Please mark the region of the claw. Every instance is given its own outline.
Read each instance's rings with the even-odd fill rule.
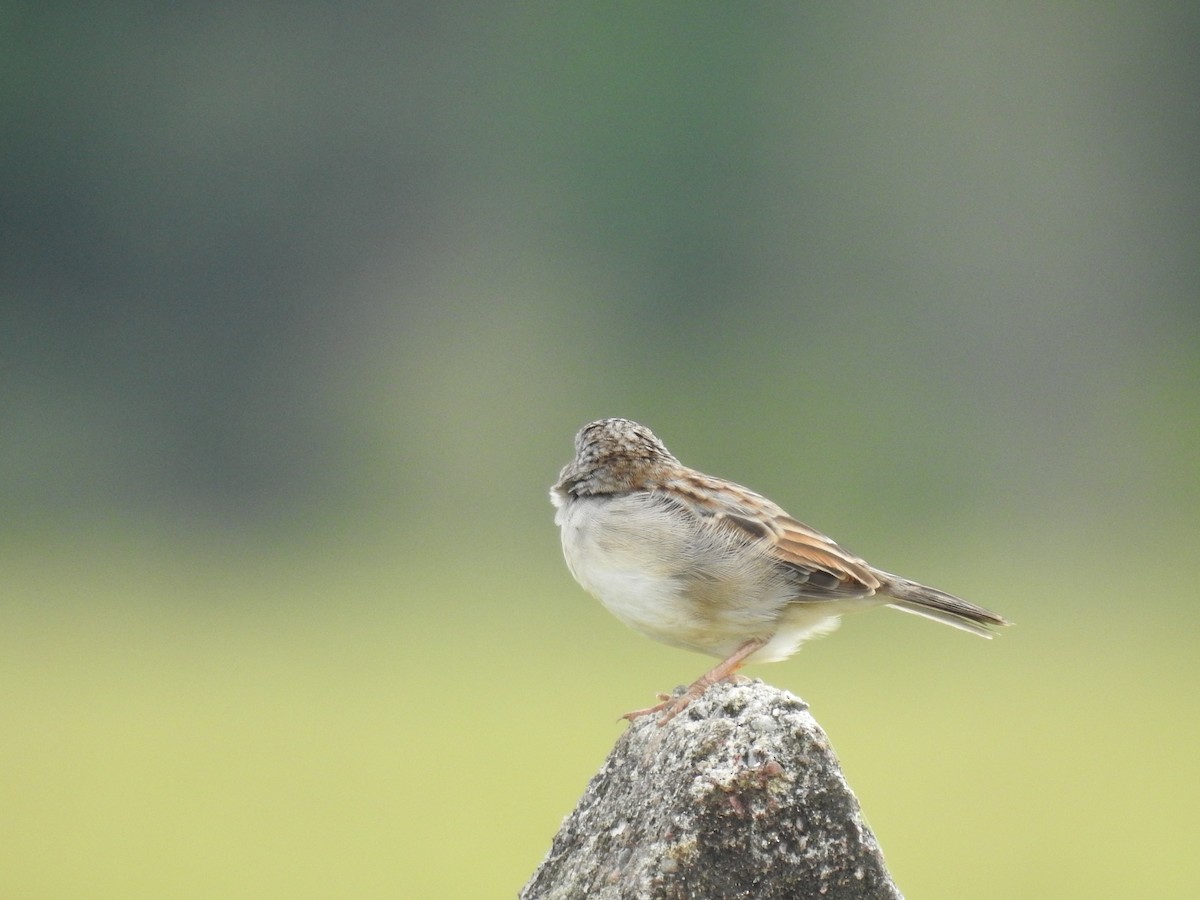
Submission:
[[[664,715],[656,722],[659,727],[663,726],[686,708],[692,701],[701,697],[710,686],[721,681],[732,681],[736,683],[741,677],[736,674],[747,658],[767,643],[766,639],[756,638],[745,642],[727,658],[695,681],[677,698],[661,693],[657,695],[661,702],[653,706],[625,713],[621,718],[631,722],[640,717],[665,711]]]

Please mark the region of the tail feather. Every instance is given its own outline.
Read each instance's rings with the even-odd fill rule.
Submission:
[[[942,591],[891,574],[876,570],[874,574],[883,582],[878,591],[894,599],[888,605],[896,609],[921,616],[987,638],[994,637],[995,629],[1011,624],[1001,616],[989,610]]]

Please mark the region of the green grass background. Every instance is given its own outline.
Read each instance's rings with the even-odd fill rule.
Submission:
[[[30,551],[5,577],[6,603],[0,673],[5,688],[0,868],[12,897],[396,896],[467,897],[513,893],[537,864],[555,830],[620,731],[616,715],[702,670],[703,659],[656,646],[622,629],[569,582],[554,559],[550,526],[541,547],[515,557],[399,563],[385,546],[322,544],[301,555],[253,555],[243,549],[127,539],[116,546],[90,540],[54,557]],[[991,644],[883,610],[862,616],[786,663],[751,671],[804,696],[829,733],[899,881],[911,895],[1000,897],[1022,888],[1050,896],[1186,895],[1197,872],[1188,850],[1197,795],[1193,751],[1197,739],[1194,634],[1147,599],[1178,591],[1175,579],[1151,574],[1120,602],[1088,608],[1105,595],[1111,559],[1069,541],[1029,541],[1027,565],[1013,575],[1010,558],[984,538],[923,552],[924,566],[1005,609],[1019,624]]]
[[[992,643],[881,609],[753,674],[804,696],[828,733],[907,897],[1190,897],[1200,876],[1193,851],[1197,788],[1200,339],[1195,9],[1171,3],[1034,8],[925,2],[912,4],[642,5],[218,8],[115,4],[72,12],[14,5],[5,34],[5,230],[0,263],[0,896],[16,898],[498,897],[519,891],[622,728],[616,716],[699,674],[710,662],[629,633],[574,584],[562,563],[547,493],[583,422],[619,414],[648,423],[687,464],[748,484],[882,567],[960,594],[1017,622]]]

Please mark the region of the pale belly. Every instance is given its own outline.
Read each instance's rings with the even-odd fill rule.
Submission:
[[[561,527],[564,556],[575,579],[621,621],[640,633],[667,644],[725,658],[751,637],[769,640],[749,661],[777,661],[791,655],[805,639],[834,630],[844,609],[842,603],[795,603],[791,587],[756,555],[749,553],[731,537],[724,537],[680,519],[677,511],[639,495],[570,502],[561,506],[555,519]]]

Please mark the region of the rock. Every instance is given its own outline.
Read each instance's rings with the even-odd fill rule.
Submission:
[[[799,698],[758,681],[716,685],[663,727],[653,715],[639,718],[625,731],[555,838],[547,856],[519,896],[524,900],[613,900],[627,898],[639,900],[821,898],[825,900],[877,900],[902,898],[886,869],[882,855],[824,733]]]

